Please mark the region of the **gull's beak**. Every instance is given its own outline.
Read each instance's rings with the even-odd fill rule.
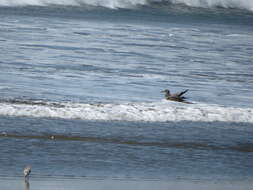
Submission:
[[[165,91],[166,90],[162,90],[161,93],[164,93]]]

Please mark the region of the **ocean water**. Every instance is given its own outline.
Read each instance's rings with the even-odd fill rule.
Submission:
[[[0,162],[1,177],[21,177],[23,166],[32,165],[32,177],[84,177],[157,179],[162,180],[173,179],[206,180],[249,180],[253,178],[253,60],[253,2],[245,0],[205,0],[201,1],[187,0],[120,0],[78,0],[36,0],[10,1],[0,0],[0,147],[1,151]],[[160,91],[168,88],[173,92],[189,89],[186,96],[191,104],[166,101]]]

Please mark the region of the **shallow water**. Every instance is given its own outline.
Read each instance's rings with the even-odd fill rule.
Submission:
[[[125,189],[144,189],[149,190],[158,189],[162,190],[175,189],[186,189],[190,190],[203,189],[211,190],[213,189],[220,190],[218,189],[227,190],[225,189],[233,190],[242,189],[246,190],[250,190],[252,186],[252,182],[247,180],[241,181],[233,180],[235,181],[218,181],[214,182],[202,181],[194,180],[196,181],[189,181],[180,179],[172,181],[163,181],[148,179],[128,179],[116,178],[112,179],[94,178],[47,178],[36,178],[32,180],[28,183],[24,183],[24,181],[19,178],[0,178],[0,183],[2,188],[15,190],[20,189],[29,190],[31,189],[38,190],[56,189],[61,190],[72,190],[86,189],[101,190],[108,189],[112,190]]]
[[[173,179],[177,178],[222,180],[234,178],[239,179],[251,179],[253,165],[251,158],[253,153],[252,128],[250,124],[243,123],[211,122],[213,123],[201,122],[182,122],[154,123],[150,122],[146,123],[142,122],[110,122],[67,120],[52,119],[18,118],[1,117],[1,128],[0,143],[2,154],[0,160],[2,164],[1,170],[8,176],[21,176],[22,167],[28,163],[33,166],[33,176],[70,176],[74,177],[85,176],[121,177],[143,177],[156,179]]]

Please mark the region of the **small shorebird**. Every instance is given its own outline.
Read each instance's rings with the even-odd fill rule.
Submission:
[[[29,180],[29,176],[31,172],[31,166],[27,166],[26,168],[25,166],[23,173],[24,173],[25,181],[28,181]]]
[[[188,89],[184,91],[177,93],[171,94],[169,90],[167,89],[164,90],[160,92],[166,93],[165,94],[165,98],[168,100],[176,101],[181,102],[185,102],[185,99],[187,99],[183,96],[182,95],[186,93],[188,90]]]

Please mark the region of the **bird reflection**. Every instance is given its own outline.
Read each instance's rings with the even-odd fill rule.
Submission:
[[[24,186],[24,190],[29,190],[30,189],[30,185],[29,181],[25,180]]]

